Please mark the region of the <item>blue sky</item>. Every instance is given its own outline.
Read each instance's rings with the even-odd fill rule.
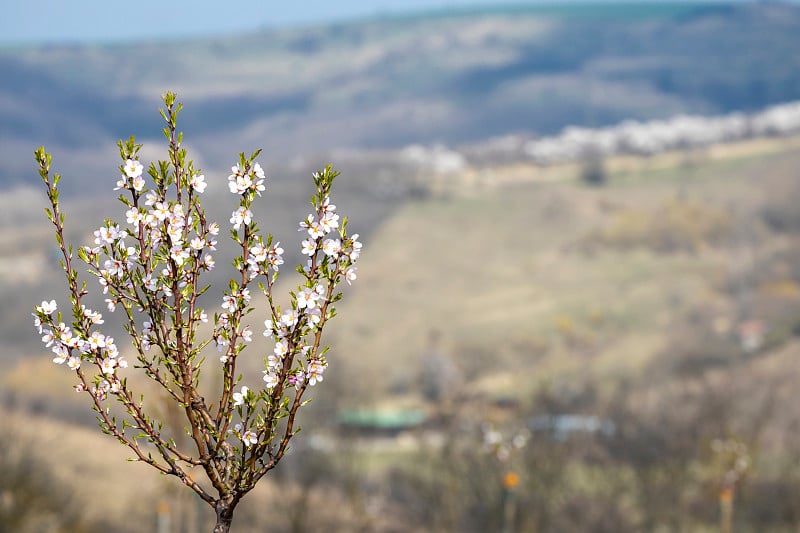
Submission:
[[[434,9],[499,4],[532,3],[518,0],[306,0],[298,2],[267,0],[46,0],[0,0],[0,44],[16,44],[65,42],[128,41],[169,36],[188,36],[230,33],[272,26],[302,25],[351,18]]]

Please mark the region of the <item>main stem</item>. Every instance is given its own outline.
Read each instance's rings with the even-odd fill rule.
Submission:
[[[216,524],[212,533],[229,533],[233,517],[233,513],[234,507],[224,501],[221,499],[217,501],[215,506],[216,520]]]

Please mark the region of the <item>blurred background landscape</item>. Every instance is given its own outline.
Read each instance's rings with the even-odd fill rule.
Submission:
[[[175,90],[186,108],[178,118],[189,154],[209,182],[206,207],[212,219],[225,223],[234,204],[225,180],[239,152],[265,148],[259,159],[269,178],[260,221],[283,244],[295,265],[301,258],[295,225],[306,215],[312,172],[329,161],[341,172],[333,200],[365,243],[356,283],[348,289],[327,335],[330,366],[286,459],[241,506],[234,531],[482,531],[797,531],[800,526],[800,365],[800,4],[775,2],[487,3],[416,3],[414,9],[333,15],[272,25],[252,15],[249,28],[193,35],[177,30],[142,39],[3,39],[0,43],[0,531],[99,531],[179,533],[210,530],[211,513],[173,480],[161,478],[144,465],[125,463],[126,450],[97,430],[91,409],[72,389],[73,376],[42,348],[29,312],[44,298],[68,301],[32,150],[44,143],[61,175],[68,241],[83,246],[105,216],[125,220],[112,188],[118,178],[117,139],[136,135],[147,163],[166,154],[158,111],[162,93]],[[256,387],[268,342],[260,336],[244,353],[252,363],[245,373]],[[221,250],[210,283],[226,283],[226,250]],[[287,292],[297,282],[289,269],[281,279]],[[213,355],[205,375],[217,372]],[[206,295],[209,310],[220,296]],[[90,307],[103,309],[100,293]],[[155,393],[142,379],[140,391]]]

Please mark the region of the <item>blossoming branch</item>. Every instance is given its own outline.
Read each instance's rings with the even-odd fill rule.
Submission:
[[[35,154],[50,203],[47,214],[54,227],[71,300],[69,326],[53,299],[35,307],[34,324],[57,364],[65,364],[76,376],[75,390],[87,396],[98,415],[100,428],[133,451],[135,458],[179,479],[216,510],[216,531],[228,531],[238,502],[284,455],[296,430],[296,416],[308,388],[322,382],[328,362],[322,340],[323,329],[335,313],[334,305],[343,295],[337,288],[342,280],[350,284],[357,278],[356,263],[362,250],[357,234],[348,235],[346,217],[341,219],[330,197],[336,172],[329,167],[313,174],[316,191],[311,200],[313,210],[299,224],[306,264],[296,267],[301,281],[284,308],[275,302],[274,287],[284,261],[282,244],[259,230],[253,216],[254,203],[267,189],[267,176],[256,159],[260,152],[240,156],[227,179],[229,191],[238,197],[238,207],[230,214],[230,235],[238,251],[232,265],[234,274],[220,296],[219,309],[201,309],[198,298],[210,289],[202,277],[217,266],[214,257],[221,226],[208,220],[199,200],[207,188],[206,178],[188,158],[175,122],[181,108],[173,93],[165,94],[162,114],[169,158],[148,164],[146,173],[134,138],[118,144],[122,161],[116,188],[125,207],[125,224],[108,219],[94,233],[94,244],[76,249],[64,242],[64,217],[59,204],[58,174],[50,174],[51,156],[40,147]],[[128,382],[129,364],[113,338],[103,332],[104,316],[83,304],[88,290],[75,265],[76,254],[102,289],[108,312],[119,314],[131,339],[136,361],[132,366],[160,386],[185,415],[185,427],[172,428],[152,414]],[[236,365],[253,337],[253,321],[264,324],[263,335],[273,343],[271,352],[263,355],[263,384],[244,383]],[[204,349],[209,343],[217,348],[221,380],[219,398],[209,401],[198,392]],[[265,295],[265,309],[254,309],[251,294],[258,289]],[[189,449],[180,448],[171,436],[185,431],[190,438]],[[111,399],[119,403],[125,415],[119,420],[110,408]],[[201,336],[201,325],[214,321],[209,334]]]

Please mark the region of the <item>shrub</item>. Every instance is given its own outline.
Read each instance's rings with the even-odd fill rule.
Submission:
[[[216,532],[229,531],[237,503],[281,460],[297,430],[296,417],[308,389],[322,381],[328,362],[322,340],[323,328],[335,314],[334,304],[343,296],[337,289],[341,281],[353,282],[361,246],[357,235],[347,235],[347,218],[340,220],[330,196],[336,172],[328,167],[314,174],[315,193],[310,200],[314,211],[301,222],[303,254],[309,256],[306,265],[296,267],[302,281],[282,308],[273,291],[283,262],[283,248],[270,235],[262,236],[250,207],[265,189],[265,173],[256,159],[260,152],[241,154],[228,179],[228,188],[240,201],[232,215],[230,235],[239,253],[233,261],[234,273],[221,296],[221,310],[212,316],[199,306],[198,297],[211,288],[200,280],[212,269],[220,225],[207,219],[200,202],[207,182],[188,157],[176,124],[180,106],[173,93],[166,93],[162,112],[168,146],[168,158],[149,165],[147,172],[153,184],[149,189],[135,139],[118,143],[122,163],[116,189],[126,209],[127,227],[108,219],[95,231],[94,245],[77,248],[77,257],[101,285],[109,312],[120,315],[136,354],[135,368],[160,387],[185,416],[185,427],[175,427],[151,414],[152,406],[134,391],[126,376],[128,364],[113,339],[102,332],[103,315],[86,307],[83,299],[88,293],[86,282],[80,280],[73,248],[64,241],[64,216],[59,207],[59,174],[50,174],[51,156],[40,147],[35,154],[51,205],[46,212],[55,229],[71,301],[72,326],[65,324],[54,300],[36,306],[35,325],[58,364],[66,364],[75,374],[77,391],[87,396],[97,414],[101,430],[132,450],[137,461],[145,462],[163,474],[176,477],[216,511]],[[264,385],[252,389],[242,385],[236,364],[254,335],[247,318],[255,310],[250,291],[257,286],[267,300],[263,334],[274,341],[274,350],[264,357]],[[220,364],[209,374],[221,376],[218,398],[205,399],[200,374],[209,344],[217,346]],[[214,320],[212,333],[203,335],[202,324]],[[188,448],[176,442],[182,432],[187,435]],[[109,400],[117,401],[113,411]]]

